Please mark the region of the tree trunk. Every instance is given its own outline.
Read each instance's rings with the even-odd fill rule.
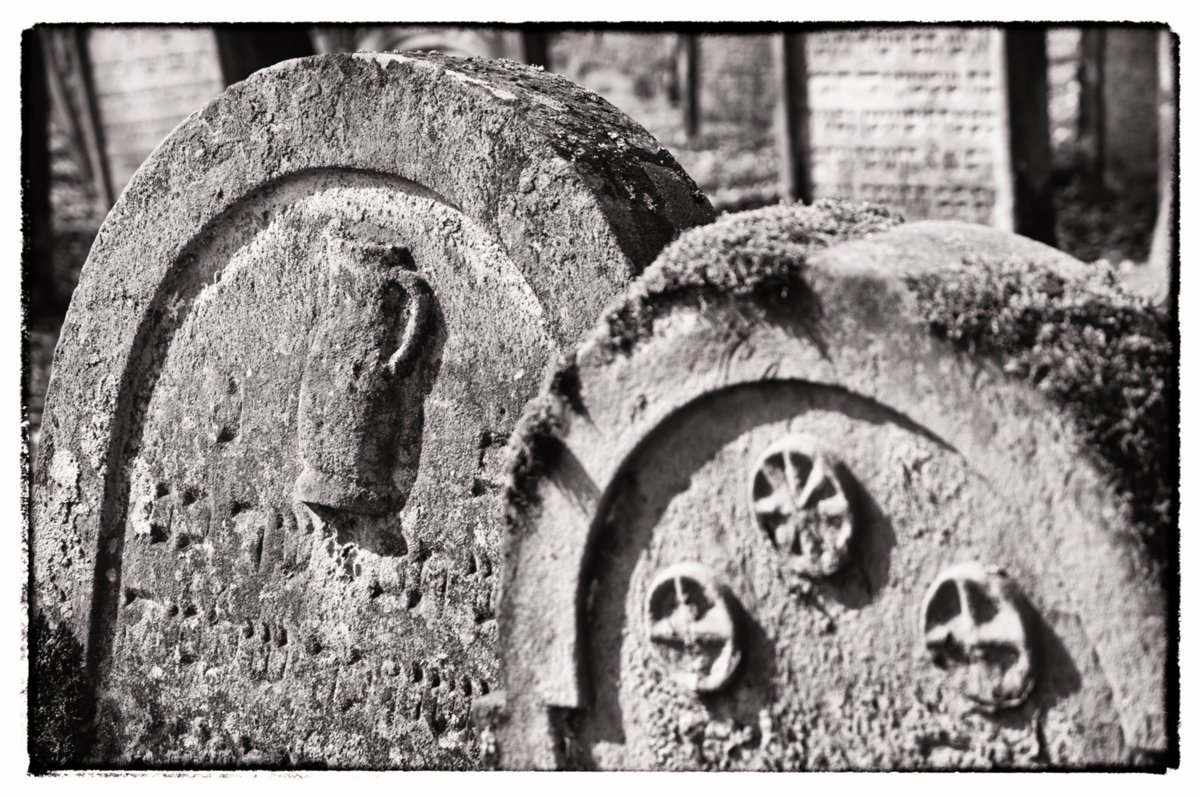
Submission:
[[[775,38],[777,83],[779,90],[779,103],[777,113],[777,136],[780,158],[780,192],[784,199],[809,203],[813,201],[809,128],[808,77],[803,34],[782,34]]]
[[[1012,29],[1005,32],[1006,78],[1010,145],[1013,180],[1014,231],[1052,246],[1056,243],[1048,112],[1047,61],[1044,29]]]
[[[549,48],[550,44],[550,34],[543,30],[531,29],[522,30],[521,36],[524,59],[527,64],[539,66],[546,70],[551,70],[551,65]]]
[[[693,139],[700,133],[700,84],[699,55],[700,47],[698,37],[692,34],[681,34],[681,56],[684,60],[683,75],[683,104],[685,132],[689,140]]]

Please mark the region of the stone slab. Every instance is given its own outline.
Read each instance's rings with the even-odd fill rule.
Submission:
[[[511,63],[421,55],[339,55],[287,61],[232,87],[181,125],[140,169],[102,226],[64,324],[49,387],[33,513],[34,615],[47,643],[34,652],[34,671],[43,673],[32,700],[48,712],[37,732],[52,767],[66,764],[472,768],[478,760],[468,706],[496,685],[494,594],[498,574],[501,448],[548,361],[682,229],[713,217],[707,201],[652,137],[603,100],[558,77]]]
[[[982,28],[925,27],[921,28],[847,29],[813,32],[806,37],[809,86],[811,166],[814,196],[843,198],[880,203],[909,219],[953,219],[1013,229],[1013,213],[1002,31]]]
[[[1155,463],[1170,456],[1172,434],[1159,418],[1171,376],[1169,335],[1154,307],[1113,287],[1102,274],[1035,242],[971,224],[931,222],[900,226],[878,207],[823,202],[735,214],[684,235],[606,311],[594,330],[550,376],[513,437],[508,492],[509,535],[499,617],[505,690],[480,717],[500,767],[639,769],[968,769],[1132,766],[1168,750],[1166,557],[1153,541],[1174,531],[1156,508],[1172,484]],[[1096,431],[1120,428],[1113,410],[1136,384],[1157,385],[1140,398],[1146,410],[1120,421],[1154,438],[1125,437],[1132,459]],[[675,577],[678,599],[663,605],[656,584]],[[1021,360],[1032,353],[1055,366],[1048,374]],[[1113,385],[1106,399],[1087,394],[1091,383]],[[1131,380],[1107,370],[1119,360]],[[838,541],[849,518],[849,544]]]

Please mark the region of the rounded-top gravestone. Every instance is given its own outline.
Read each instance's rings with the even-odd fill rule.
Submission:
[[[1165,319],[1156,309],[1109,284],[1103,274],[1028,239],[972,225],[934,222],[900,225],[877,207],[823,202],[735,214],[684,234],[604,314],[594,330],[553,372],[514,435],[507,495],[509,524],[499,618],[505,690],[476,707],[492,763],[506,768],[717,769],[888,769],[1116,766],[1142,763],[1169,750],[1165,695],[1168,625],[1161,538],[1169,533],[1171,429],[1165,407],[1172,360]]]
[[[477,759],[467,708],[497,685],[495,612],[502,447],[548,360],[589,326],[604,305],[682,229],[713,218],[708,201],[653,138],[608,103],[563,79],[512,63],[426,55],[355,54],[288,61],[254,75],[187,119],[140,169],[109,215],[89,256],[62,332],[49,389],[33,510],[35,764],[278,765],[469,768]]]

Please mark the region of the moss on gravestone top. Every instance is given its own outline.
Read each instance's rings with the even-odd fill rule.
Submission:
[[[978,356],[997,358],[1006,373],[1035,387],[1072,418],[1088,443],[1107,465],[1120,491],[1129,498],[1149,552],[1160,562],[1170,557],[1173,535],[1178,432],[1168,401],[1177,379],[1170,313],[1150,300],[1124,291],[1114,270],[1099,265],[1074,280],[1027,259],[965,259],[961,266],[906,278],[933,333]]]
[[[709,297],[756,295],[779,298],[809,290],[802,279],[806,255],[842,241],[852,240],[899,225],[903,220],[878,205],[822,199],[811,205],[785,204],[724,216],[711,224],[689,230],[664,249],[652,265],[603,316],[599,331],[602,353],[610,357],[626,355],[651,334],[654,321],[680,306],[701,304]],[[573,354],[560,359],[540,397],[531,402],[511,439],[506,494],[506,523],[512,530],[520,513],[535,505],[538,479],[551,466],[560,449],[558,438],[568,408],[582,412],[578,391],[577,362]]]
[[[508,476],[505,492],[505,526],[511,533],[517,529],[522,515],[537,505],[537,489],[539,481],[546,472],[553,467],[562,448],[560,436],[564,429],[563,421],[566,404],[557,394],[549,393],[532,399],[511,439],[508,460]],[[555,376],[566,371],[573,372],[575,367],[573,359],[569,365],[561,362]]]
[[[666,248],[651,267],[604,316],[608,336],[602,347],[610,353],[628,353],[651,332],[654,320],[670,313],[675,307],[700,303],[706,297],[729,296],[787,296],[790,289],[807,290],[803,277],[806,258],[815,251],[897,226],[904,220],[878,205],[821,199],[811,205],[783,204],[721,217],[716,222],[687,232]]]
[[[916,298],[917,315],[928,323],[931,333],[976,356],[997,360],[1005,372],[1039,390],[1074,421],[1084,440],[1107,466],[1118,490],[1130,501],[1145,544],[1157,561],[1168,561],[1173,543],[1178,427],[1170,404],[1178,383],[1168,310],[1122,289],[1113,270],[1101,266],[1066,269],[1058,253],[1014,236],[1013,250],[1028,253],[1044,248],[1045,263],[1037,256],[1006,257],[1004,253],[948,259],[953,265],[928,271],[896,269]],[[698,306],[718,297],[747,296],[798,301],[809,291],[804,275],[809,258],[826,247],[896,227],[902,221],[877,205],[820,200],[810,206],[784,204],[723,217],[709,225],[686,232],[664,250],[652,266],[611,306],[590,338],[603,359],[627,355],[652,333],[654,321],[682,306]],[[508,494],[510,509],[533,504],[538,477],[556,451],[557,436],[567,409],[579,400],[560,387],[578,384],[576,359],[564,359],[514,435]]]

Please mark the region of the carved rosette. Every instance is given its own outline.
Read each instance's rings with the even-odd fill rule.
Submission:
[[[1161,746],[1164,623],[1159,585],[1128,551],[1132,518],[1063,411],[980,356],[962,352],[934,334],[913,295],[913,279],[933,280],[966,262],[985,272],[1019,257],[1072,281],[1086,268],[1039,244],[967,224],[899,225],[874,208],[823,202],[735,214],[682,236],[602,315],[594,330],[549,377],[516,432],[508,492],[509,534],[500,615],[505,694],[489,700],[488,725],[498,766],[511,768],[690,769],[914,769],[1117,765],[1132,760],[1135,734]]]

